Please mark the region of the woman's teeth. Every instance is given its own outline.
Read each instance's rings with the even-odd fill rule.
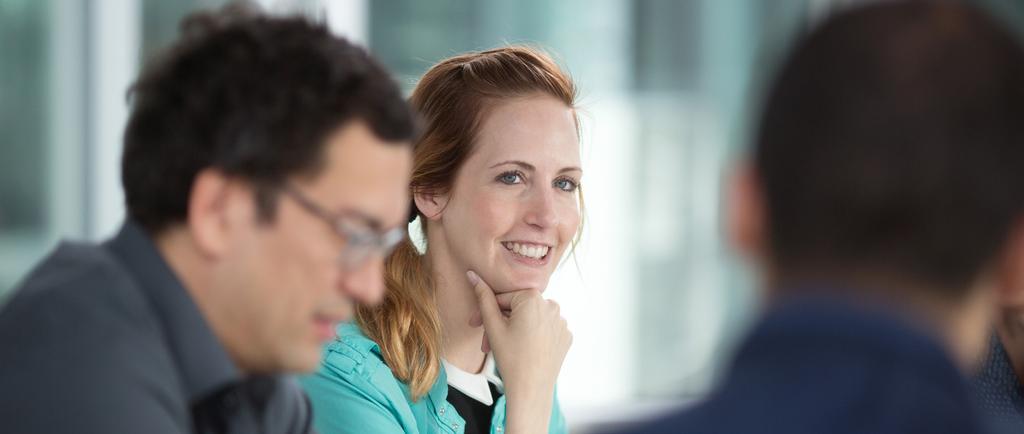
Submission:
[[[521,256],[527,257],[535,259],[540,259],[546,256],[549,251],[549,246],[530,244],[523,244],[511,242],[503,242],[503,246],[510,251]]]

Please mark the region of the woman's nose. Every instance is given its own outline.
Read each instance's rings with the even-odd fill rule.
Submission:
[[[526,204],[527,208],[524,217],[525,222],[530,225],[540,228],[545,228],[554,227],[558,222],[558,214],[555,205],[554,191],[553,193],[550,188],[540,188],[532,193]]]

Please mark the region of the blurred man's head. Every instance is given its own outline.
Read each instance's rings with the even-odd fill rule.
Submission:
[[[756,138],[752,167],[745,191],[748,198],[740,208],[756,216],[739,225],[741,240],[758,251],[775,287],[798,281],[840,279],[891,283],[893,287],[923,289],[922,295],[957,300],[966,296],[981,278],[1001,265],[1010,247],[1021,248],[1018,235],[1024,204],[1024,53],[1009,33],[983,13],[959,2],[882,2],[834,16],[797,45],[770,88]]]
[[[161,57],[147,67],[131,90],[132,113],[124,136],[123,179],[129,216],[153,236],[238,364],[248,372],[307,371],[318,365],[321,343],[332,336],[335,323],[347,317],[354,301],[373,303],[382,297],[382,255],[406,222],[414,124],[411,112],[385,70],[362,49],[332,35],[326,27],[300,18],[270,18],[241,7],[231,7],[220,12],[193,15],[182,22],[180,39]]]

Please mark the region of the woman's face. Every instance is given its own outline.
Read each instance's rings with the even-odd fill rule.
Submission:
[[[467,270],[475,270],[497,293],[529,288],[544,291],[551,274],[576,233],[580,220],[577,189],[582,175],[574,112],[562,102],[552,97],[541,95],[500,101],[493,107],[483,122],[474,150],[458,172],[440,221],[445,244],[455,266]]]

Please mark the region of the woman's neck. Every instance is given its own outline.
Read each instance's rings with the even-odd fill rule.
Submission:
[[[443,243],[435,242],[430,244],[426,257],[430,262],[435,284],[435,296],[442,328],[442,351],[444,359],[449,363],[467,372],[476,373],[481,371],[486,355],[481,349],[481,345],[484,333],[483,327],[470,327],[469,322],[472,315],[479,310],[475,294],[466,277],[466,270],[453,262]]]

